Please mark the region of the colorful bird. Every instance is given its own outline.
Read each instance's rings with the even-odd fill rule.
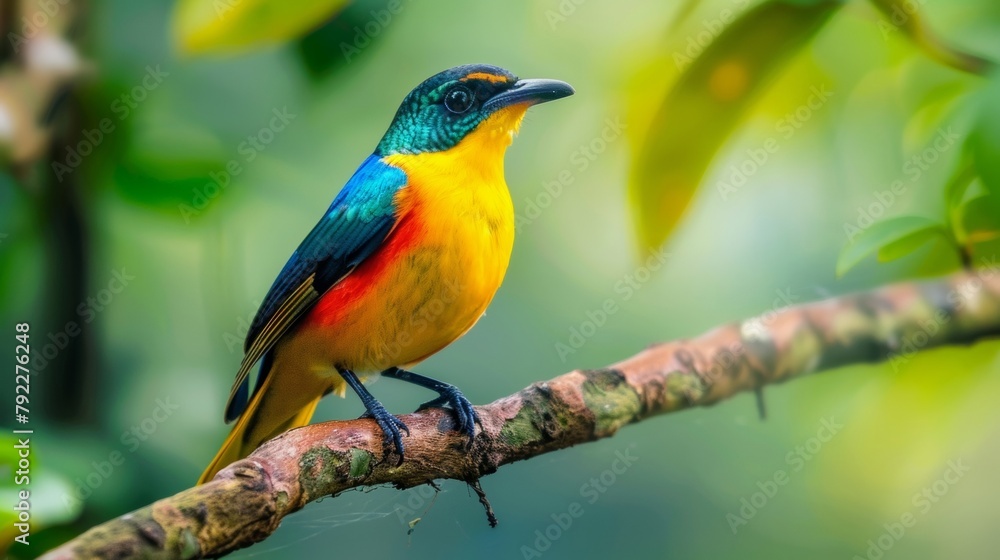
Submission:
[[[557,80],[519,80],[503,68],[487,65],[467,65],[446,70],[426,80],[406,96],[376,150],[360,166],[282,269],[259,309],[245,340],[245,354],[225,409],[225,421],[238,421],[198,483],[209,481],[220,469],[247,455],[266,440],[309,422],[320,399],[331,392],[344,396],[348,385],[359,397],[402,462],[404,422],[389,413],[362,383],[377,374],[429,388],[440,395],[420,407],[451,406],[459,429],[473,439],[478,418],[471,404],[456,387],[406,370],[465,334],[483,314],[505,275],[514,239],[514,212],[503,169],[503,158],[529,106],[572,95],[572,86]],[[260,370],[251,393],[249,372],[260,361]]]

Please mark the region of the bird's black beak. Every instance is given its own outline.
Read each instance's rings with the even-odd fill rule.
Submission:
[[[492,97],[484,104],[484,108],[491,112],[508,106],[525,103],[532,105],[546,102],[566,97],[576,93],[570,84],[558,80],[542,79],[523,79],[516,82],[508,89]]]

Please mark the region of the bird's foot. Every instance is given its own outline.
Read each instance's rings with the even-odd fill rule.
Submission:
[[[482,427],[481,421],[473,406],[457,387],[425,376],[404,370],[396,367],[382,371],[383,376],[396,379],[417,385],[437,392],[440,396],[419,406],[417,412],[428,408],[449,406],[454,412],[458,430],[468,436],[467,449],[471,447],[475,436],[475,425],[478,424]]]
[[[384,439],[383,443],[387,446],[391,445],[393,449],[399,457],[397,466],[403,462],[404,454],[404,445],[402,439],[402,432],[405,432],[408,437],[410,434],[409,429],[402,420],[388,412],[381,403],[376,401],[373,403],[366,403],[367,409],[366,413],[362,415],[362,418],[370,418],[374,419],[382,431]]]
[[[468,442],[465,448],[471,448],[475,435],[475,425],[478,424],[483,427],[478,414],[471,403],[461,392],[457,387],[450,385],[445,385],[436,389],[440,396],[417,407],[417,412],[430,408],[442,408],[447,405],[453,410],[458,426],[458,430],[468,436]]]

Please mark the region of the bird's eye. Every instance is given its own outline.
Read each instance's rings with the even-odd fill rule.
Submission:
[[[444,98],[444,105],[450,111],[458,114],[466,112],[472,106],[474,99],[472,92],[464,86],[458,86],[447,92]]]

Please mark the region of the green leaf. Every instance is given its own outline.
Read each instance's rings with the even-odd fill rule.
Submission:
[[[985,194],[968,201],[963,208],[962,222],[968,238],[975,243],[986,241],[996,237],[995,233],[1000,232],[1000,211],[996,210],[1000,207],[1000,196],[993,194]]]
[[[781,2],[770,2],[754,7],[730,25],[696,58],[691,61],[652,116],[648,136],[636,152],[630,174],[629,195],[635,216],[640,244],[645,248],[659,246],[678,223],[716,153],[738,124],[756,97],[814,35],[842,3],[838,1],[826,0],[804,5]]]
[[[977,171],[975,166],[972,146],[974,142],[970,136],[964,143],[957,166],[945,186],[943,194],[945,206],[946,227],[957,241],[963,244],[965,237],[965,230],[963,226],[962,216],[963,208],[967,201],[974,197],[976,189],[971,188],[975,185],[979,186],[980,182],[976,180]]]
[[[836,267],[836,273],[838,277],[842,276],[866,257],[878,251],[878,256],[881,261],[893,260],[908,254],[937,235],[947,236],[947,231],[940,223],[920,216],[904,216],[886,220],[875,224],[860,233],[851,243],[842,249]]]
[[[964,71],[977,74],[986,74],[995,67],[995,63],[977,55],[963,51],[934,33],[928,25],[924,17],[922,3],[917,3],[912,0],[872,0],[873,4],[882,12],[884,17],[879,19],[878,26],[884,37],[900,31],[905,34],[931,58],[945,65]]]
[[[347,4],[347,0],[177,0],[172,17],[173,31],[177,44],[183,53],[194,54],[236,52],[287,41],[298,37],[319,26]]]
[[[1000,201],[1000,105],[997,101],[1000,97],[1000,72],[997,72],[981,92],[979,112],[971,139],[972,154],[976,170],[979,175],[986,190],[993,195],[994,200]],[[1000,213],[1000,205],[995,209]]]
[[[219,199],[226,198],[225,192],[236,176],[227,169],[227,164],[236,162],[241,172],[245,161],[234,159],[227,161],[223,142],[202,123],[179,115],[168,116],[164,113],[153,113],[142,118],[132,130],[128,144],[117,158],[110,172],[111,184],[123,199],[153,210],[159,210],[180,218],[191,212],[185,206],[199,212]]]
[[[947,211],[951,212],[959,210],[963,203],[966,199],[969,188],[974,182],[976,178],[976,171],[968,142],[959,161],[957,168],[945,186],[944,193],[945,203]]]
[[[887,262],[895,260],[907,255],[915,251],[936,236],[944,232],[936,229],[924,229],[905,236],[898,240],[883,246],[878,250],[877,256],[878,262]]]
[[[406,5],[389,3],[384,0],[357,0],[352,2],[347,2],[345,6],[336,16],[304,36],[295,43],[296,51],[310,78],[316,81],[322,81],[335,72],[366,56],[370,48],[389,34],[380,32],[403,10],[408,9]]]
[[[969,97],[967,93],[968,87],[963,83],[957,81],[934,89],[937,95],[927,95],[930,99],[920,104],[915,110],[907,122],[903,134],[904,151],[915,152],[922,149],[928,144],[939,134],[940,130],[956,120],[956,114],[963,110],[967,110]]]
[[[668,33],[675,33],[680,27],[696,10],[699,4],[701,3],[700,0],[682,0],[683,2],[676,12],[668,29]]]

